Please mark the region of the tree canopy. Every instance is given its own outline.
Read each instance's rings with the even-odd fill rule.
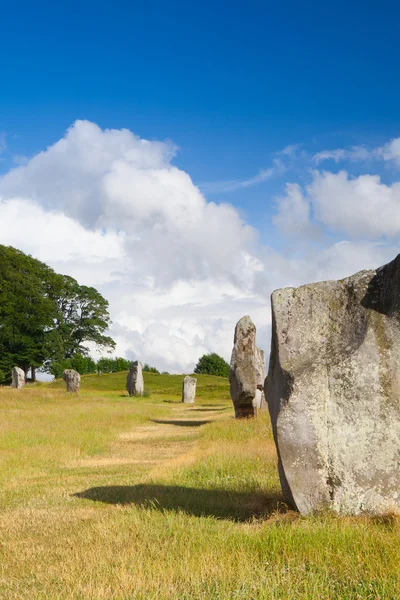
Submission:
[[[204,355],[199,359],[193,373],[200,374],[204,374],[215,375],[219,376],[228,377],[229,373],[229,365],[222,357],[215,353],[212,353]]]
[[[0,245],[0,383],[10,382],[12,366],[18,366],[26,372],[30,369],[42,368],[51,373],[54,364],[80,355],[85,358],[89,352],[87,344],[91,342],[97,346],[111,349],[115,347],[115,342],[105,334],[110,324],[108,309],[108,303],[95,288],[79,285],[77,281],[71,277],[55,273],[49,266],[14,248]]]

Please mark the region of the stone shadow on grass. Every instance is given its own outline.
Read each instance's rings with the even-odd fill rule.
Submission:
[[[248,492],[241,492],[219,489],[200,489],[169,485],[138,484],[133,486],[104,486],[91,488],[72,496],[108,504],[123,505],[135,505],[146,508],[156,508],[162,512],[166,511],[183,512],[199,517],[204,516],[210,516],[220,519],[227,519],[239,522],[245,522],[257,518],[267,518],[274,513],[285,513],[288,509],[281,494],[276,493]]]
[[[230,407],[227,407],[223,408],[191,408],[190,411],[209,412],[221,411],[226,410],[232,408]]]
[[[171,425],[179,426],[184,427],[199,427],[208,423],[210,423],[213,421],[209,420],[166,420],[152,419],[152,423]]]

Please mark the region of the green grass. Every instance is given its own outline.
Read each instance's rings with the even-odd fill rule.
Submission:
[[[251,599],[258,600],[342,600],[373,599],[397,600],[400,596],[400,567],[399,520],[395,515],[384,518],[339,518],[328,514],[304,519],[286,507],[281,496],[268,414],[254,420],[235,421],[225,378],[198,377],[199,396],[194,407],[179,402],[182,377],[145,374],[145,385],[153,390],[150,398],[129,398],[124,390],[125,374],[83,377],[80,397],[66,394],[58,383],[28,387],[20,392],[0,387],[0,598],[8,600],[149,600]]]
[[[86,391],[105,392],[110,392],[114,395],[118,390],[122,394],[126,395],[126,380],[127,372],[119,372],[121,373],[84,375],[81,379],[81,390]],[[183,375],[166,375],[144,372],[145,387],[150,391],[152,396],[156,395],[169,396],[173,398],[181,398]],[[194,375],[197,379],[196,394],[198,399],[215,399],[230,400],[229,389],[229,384],[227,378],[209,375]],[[43,384],[53,389],[65,390],[65,385],[64,381],[60,379],[49,384]]]

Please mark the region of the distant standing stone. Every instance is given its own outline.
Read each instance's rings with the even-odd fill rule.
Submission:
[[[24,372],[21,368],[15,367],[12,370],[12,383],[11,387],[17,389],[22,389],[25,385],[25,374]]]
[[[140,361],[136,361],[131,364],[131,366],[127,376],[126,388],[130,396],[143,396],[144,392],[144,383],[142,371],[142,365]]]
[[[256,415],[258,401],[262,400],[257,398],[257,371],[259,360],[256,345],[256,329],[254,324],[249,316],[244,316],[238,322],[235,329],[234,344],[231,358],[229,378],[230,384],[230,393],[234,405],[236,418],[247,417],[251,417]]]
[[[63,371],[62,379],[66,382],[66,386],[67,392],[79,392],[80,386],[80,374],[76,371],[72,369],[67,369]]]
[[[195,399],[197,378],[186,376],[183,381],[182,392],[182,403],[194,403]]]

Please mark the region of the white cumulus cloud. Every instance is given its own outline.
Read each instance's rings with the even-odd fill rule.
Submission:
[[[382,237],[393,238],[400,234],[400,182],[396,182],[391,185],[384,184],[378,175],[362,175],[358,177],[351,177],[345,170],[338,173],[314,171],[311,183],[304,189],[297,184],[287,185],[287,194],[278,200],[278,215],[275,221],[282,231],[290,231],[294,229],[297,223],[299,228],[307,231],[312,230],[316,223],[337,232],[359,238],[378,239]],[[313,222],[310,216],[312,212]]]
[[[245,222],[231,205],[207,202],[188,174],[171,164],[177,148],[170,142],[152,142],[138,138],[127,130],[101,130],[96,124],[78,120],[58,142],[0,178],[0,242],[16,246],[53,266],[57,271],[70,274],[83,283],[97,287],[109,301],[113,325],[111,331],[117,342],[117,352],[149,362],[168,370],[191,370],[201,354],[207,351],[218,351],[229,359],[234,323],[257,302],[252,291],[254,279],[264,267],[256,255],[257,232]],[[269,316],[267,311],[260,326],[268,324]]]
[[[274,223],[283,234],[278,251],[259,242],[259,231],[247,224],[232,205],[209,203],[187,173],[173,163],[177,150],[173,143],[143,140],[127,130],[103,130],[89,121],[77,121],[58,142],[14,168],[0,178],[0,243],[13,245],[49,264],[58,272],[70,274],[83,284],[95,286],[109,301],[113,324],[110,332],[117,343],[117,354],[139,359],[171,372],[190,372],[201,354],[215,351],[229,360],[235,323],[245,314],[250,314],[258,327],[258,343],[268,351],[270,331],[270,294],[275,288],[329,278],[341,278],[363,268],[377,267],[395,256],[400,232],[400,184],[385,185],[376,174],[352,178],[345,170],[337,174],[314,171],[310,185],[288,184],[285,193],[278,198]],[[271,176],[267,170],[248,180],[240,180],[240,187],[248,187]],[[291,157],[299,148],[291,145],[283,153]],[[394,158],[397,148],[389,145],[384,152]]]

